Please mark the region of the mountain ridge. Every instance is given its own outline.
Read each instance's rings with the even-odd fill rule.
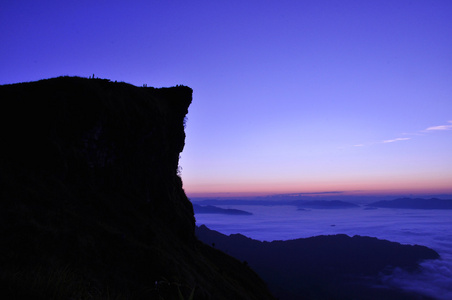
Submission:
[[[299,299],[303,297],[315,299],[429,299],[420,295],[414,295],[395,289],[385,289],[372,287],[379,284],[381,274],[390,274],[394,268],[401,268],[414,272],[419,269],[419,262],[426,259],[439,259],[439,253],[425,246],[413,245],[405,245],[371,237],[359,236],[350,237],[344,234],[318,236],[282,241],[263,242],[252,239],[241,234],[232,234],[228,236],[201,225],[195,229],[198,238],[207,244],[249,264],[267,283],[276,296],[282,299]]]
[[[208,205],[203,205],[193,204],[193,206],[195,214],[216,214],[237,215],[253,215],[253,214],[247,211],[240,210],[236,209],[222,208],[216,206]]]
[[[367,204],[366,207],[387,208],[398,208],[419,209],[452,209],[452,200],[444,199],[433,198],[429,199],[419,198],[398,198],[393,200],[389,200],[379,201]]]

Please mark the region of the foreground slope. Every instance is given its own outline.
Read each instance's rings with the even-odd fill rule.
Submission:
[[[179,299],[179,292],[186,300],[194,290],[195,299],[273,299],[265,285],[253,271],[237,260],[199,242],[194,235],[195,224],[192,207],[183,190],[181,180],[177,173],[179,154],[184,148],[184,119],[192,99],[192,89],[182,86],[158,89],[132,86],[124,83],[113,83],[108,80],[61,77],[37,82],[0,86],[0,132],[2,139],[2,149],[0,159],[0,295],[4,299],[24,298],[36,299]]]

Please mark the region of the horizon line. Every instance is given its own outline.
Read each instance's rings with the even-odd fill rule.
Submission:
[[[185,191],[188,198],[245,198],[268,197],[303,197],[301,196],[310,197],[331,197],[338,196],[342,197],[346,196],[353,197],[360,197],[393,196],[398,197],[403,196],[407,197],[436,196],[443,196],[452,197],[452,190],[438,190],[434,191],[430,190],[422,191],[392,190],[382,191],[383,190],[376,191],[354,190],[352,191],[326,191],[316,192],[284,193],[254,192],[189,192]]]

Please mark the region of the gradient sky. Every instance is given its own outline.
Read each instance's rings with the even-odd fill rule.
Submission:
[[[414,193],[429,192],[452,193],[452,1],[402,1],[313,1],[108,1],[104,0],[52,1],[19,1],[8,0],[0,2],[0,85],[66,75],[101,77],[141,85],[160,87],[184,84],[194,89],[194,99],[188,115],[186,146],[180,160],[185,191],[189,196],[311,192],[330,191],[391,192],[397,191]]]

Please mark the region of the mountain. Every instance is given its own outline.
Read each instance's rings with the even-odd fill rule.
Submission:
[[[230,199],[226,198],[216,198],[212,199],[202,198],[191,198],[192,202],[201,205],[214,205],[212,206],[219,205],[260,205],[264,206],[283,205],[287,205],[288,201],[260,200],[260,196],[255,198],[251,197],[249,198],[240,199],[234,198]]]
[[[269,200],[268,199],[262,200],[261,197],[257,197],[253,199],[203,199],[201,200],[197,199],[193,201],[199,205],[254,205],[268,206],[287,205],[297,206],[299,208],[324,209],[331,209],[350,208],[359,207],[359,205],[352,203],[344,201],[338,200],[293,200],[289,199]]]
[[[414,199],[410,198],[398,198],[400,199],[382,201],[374,202],[366,205],[367,207],[390,208],[398,208],[419,209],[452,209],[452,200],[444,200],[435,198],[427,199],[418,198]]]
[[[225,209],[214,206],[208,205],[203,205],[193,204],[193,207],[195,214],[217,214],[238,215],[252,215],[252,213],[246,211],[235,209]]]
[[[2,299],[166,299],[188,299],[193,293],[194,299],[273,299],[264,282],[249,268],[236,259],[204,244],[195,237],[195,222],[193,208],[182,188],[182,181],[177,172],[179,155],[185,144],[184,122],[192,97],[192,90],[184,86],[159,89],[133,86],[122,82],[74,77],[60,77],[41,81],[0,86],[0,135],[3,141],[0,156],[0,295]]]
[[[269,285],[274,294],[281,299],[426,299],[419,295],[411,295],[395,289],[376,288],[381,284],[380,274],[390,274],[394,268],[400,268],[415,272],[422,260],[439,258],[438,252],[424,246],[413,245],[406,245],[370,237],[356,236],[352,237],[342,234],[337,235],[321,236],[284,241],[263,242],[255,240],[239,234],[225,235],[209,229],[203,225],[196,228],[196,234],[200,240],[237,258],[253,268]]]
[[[337,200],[324,200],[310,201],[299,200],[290,202],[293,205],[297,206],[297,207],[302,209],[306,208],[317,209],[333,209],[354,208],[359,207],[359,205],[348,202]]]

